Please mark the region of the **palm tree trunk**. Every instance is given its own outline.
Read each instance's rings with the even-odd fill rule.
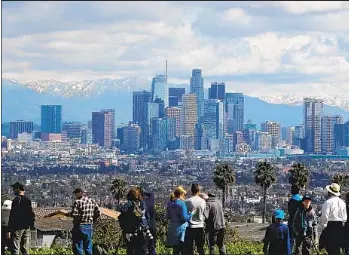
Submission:
[[[266,195],[267,191],[266,193],[266,188],[267,187],[263,186],[263,210],[262,215],[263,223],[267,222],[266,221],[266,197],[267,199]]]
[[[224,188],[222,191],[222,196],[223,194],[222,199],[222,203],[224,209],[225,206],[225,199],[226,191]]]

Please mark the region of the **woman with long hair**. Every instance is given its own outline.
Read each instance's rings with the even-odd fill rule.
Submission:
[[[127,249],[127,255],[147,255],[147,247],[148,239],[152,239],[152,236],[150,232],[146,214],[147,210],[140,191],[138,188],[131,188],[127,195],[127,202],[119,206],[120,215],[119,218],[119,223],[126,241]]]
[[[191,219],[192,213],[188,211],[185,201],[186,192],[182,186],[178,186],[175,190],[171,196],[170,200],[167,205],[167,218],[169,221],[168,231],[167,238],[167,246],[173,248],[173,255],[184,255],[184,242],[185,232],[188,225],[188,221]]]

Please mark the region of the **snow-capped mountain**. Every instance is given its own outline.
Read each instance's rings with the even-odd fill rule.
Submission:
[[[278,104],[297,105],[301,105],[303,102],[303,98],[302,96],[292,95],[273,95],[269,96],[259,96],[258,98],[266,102],[273,104]],[[313,97],[317,98],[322,99],[324,100],[324,104],[341,108],[341,109],[349,111],[349,94],[347,94],[343,93],[343,94],[334,95],[320,96],[312,95],[308,95],[309,97]]]
[[[122,79],[105,79],[91,80],[73,81],[67,82],[55,80],[41,80],[26,82],[19,82],[15,80],[2,79],[2,86],[10,89],[15,86],[23,86],[41,94],[62,96],[68,98],[79,96],[77,97],[87,98],[103,94],[109,91],[114,93],[121,92],[131,92],[137,90],[150,90],[151,86],[151,81],[144,77],[129,77]],[[336,86],[338,85],[329,84],[321,89],[316,87],[312,88],[313,94],[309,93],[305,96],[320,98],[324,100],[324,104],[337,107],[347,111],[349,111],[349,93],[346,93],[346,88]],[[249,96],[255,97],[270,104],[282,104],[294,106],[302,105],[304,95],[292,94],[288,94],[286,92],[266,96],[264,95],[246,94]],[[171,87],[175,87],[179,86],[184,87],[188,86],[184,84],[170,84]]]

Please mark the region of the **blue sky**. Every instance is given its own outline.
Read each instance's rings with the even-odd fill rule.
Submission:
[[[133,2],[6,2],[2,2],[3,70],[3,77],[25,81],[43,79],[74,80],[108,78],[122,78],[132,76],[141,76],[149,78],[165,71],[165,59],[168,59],[170,83],[188,83],[193,68],[202,68],[206,87],[213,81],[225,81],[229,90],[258,95],[274,93],[311,93],[315,90],[322,90],[326,93],[334,93],[332,84],[336,84],[336,93],[349,93],[349,2],[318,1],[305,2]]]

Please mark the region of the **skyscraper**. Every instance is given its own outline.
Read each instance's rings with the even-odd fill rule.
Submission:
[[[165,114],[166,118],[174,118],[176,122],[176,137],[180,137],[181,127],[181,108],[177,107],[167,107],[165,110]]]
[[[211,84],[211,88],[209,88],[209,99],[218,99],[224,101],[225,99],[226,94],[225,93],[225,83],[221,82],[223,83],[212,82]]]
[[[286,142],[286,144],[291,145],[293,144],[294,140],[295,127],[283,127],[282,130],[282,140]]]
[[[169,106],[171,107],[175,106],[179,106],[179,105],[182,101],[182,97],[185,93],[185,88],[169,88]]]
[[[60,105],[41,105],[41,133],[57,133],[55,134],[61,133],[62,129],[62,106]]]
[[[344,147],[349,147],[349,121],[345,122],[347,123],[341,124],[334,124],[334,134],[335,150],[337,151],[339,148]]]
[[[161,99],[164,103],[166,108],[167,107],[169,106],[169,93],[167,81],[167,76],[165,75],[157,75],[153,78],[152,83],[152,101],[155,101],[157,97],[158,98]]]
[[[293,144],[297,146],[301,146],[302,144],[303,139],[304,141],[304,126],[302,125],[297,125],[299,126],[295,126],[294,133],[294,137]]]
[[[115,109],[102,109],[103,112],[107,112],[111,113],[111,123],[112,135],[112,139],[114,139],[116,137],[115,132]]]
[[[138,125],[131,122],[130,121],[128,125],[122,128],[122,138],[121,149],[127,153],[137,153],[140,149],[140,139],[141,129]]]
[[[144,134],[146,138],[146,148],[150,149],[152,146],[152,140],[151,136],[153,132],[153,130],[152,123],[153,125],[152,119],[155,118],[159,118],[160,116],[160,106],[164,106],[161,104],[152,102],[148,102],[147,105],[147,123],[144,132]]]
[[[258,151],[264,153],[268,152],[272,147],[272,136],[266,132],[257,132],[256,138],[257,146],[256,146]]]
[[[31,121],[18,120],[14,122],[10,122],[10,127],[9,138],[12,139],[16,139],[18,138],[18,134],[23,133],[33,133],[33,122]]]
[[[341,124],[342,120],[341,116],[323,116],[321,119],[321,150],[323,153],[330,154],[335,152],[335,145],[334,132],[334,128],[335,124]]]
[[[81,136],[82,124],[78,122],[63,122],[62,127],[62,131],[66,131],[67,133],[67,137],[68,139],[77,138],[81,138]]]
[[[224,131],[224,109],[223,102],[219,100],[214,99],[210,99],[205,101],[204,116],[204,122],[206,133],[207,138],[210,139],[219,139],[223,141]]]
[[[305,133],[306,145],[305,152],[310,153],[321,153],[321,118],[323,106],[323,100],[319,99],[311,98],[304,98],[303,102],[304,108],[304,129]]]
[[[176,131],[176,118],[171,117],[167,117],[165,118],[166,124],[166,129],[167,139],[167,143],[171,143],[175,142],[177,138]]]
[[[164,151],[166,147],[167,143],[167,127],[166,120],[163,118],[159,118],[155,117],[151,119],[152,123],[152,132],[151,136],[152,144],[152,150],[157,152]]]
[[[181,135],[191,136],[194,137],[195,133],[195,126],[197,123],[197,102],[195,94],[184,94],[182,100],[183,98],[183,102],[181,108]]]
[[[148,139],[147,141],[148,136],[144,134],[150,133],[149,132],[148,121],[147,119],[148,113],[147,114],[148,109],[147,104],[152,101],[151,100],[151,92],[145,91],[141,91],[137,92],[133,92],[133,122],[138,124],[141,128],[141,148],[145,148],[148,143]]]
[[[110,148],[112,144],[112,120],[113,116],[111,112],[106,112],[102,110],[103,111],[97,112],[92,112],[92,140],[93,144],[98,144],[103,147],[108,148]]]
[[[204,113],[204,87],[202,75],[202,71],[199,69],[193,69],[192,72],[192,76],[190,80],[190,92],[191,94],[195,94],[196,98],[196,102],[197,110],[196,109],[197,115],[197,123],[203,121]]]
[[[203,150],[207,149],[207,141],[205,128],[203,124],[204,123],[198,123],[200,124],[196,124],[195,130],[195,134],[194,145],[195,150]]]
[[[244,124],[244,128],[243,132],[244,136],[244,140],[251,148],[254,152],[256,149],[256,138],[257,128],[256,124],[252,124],[250,120],[249,120],[247,124]]]
[[[261,130],[262,132],[266,132],[272,136],[272,148],[273,148],[277,147],[280,143],[281,133],[281,128],[279,123],[277,122],[268,121],[266,122],[261,124]]]
[[[244,120],[244,95],[241,93],[226,93],[225,107],[226,115],[226,119],[227,127],[226,131],[231,134],[235,131],[239,131],[243,130]]]

